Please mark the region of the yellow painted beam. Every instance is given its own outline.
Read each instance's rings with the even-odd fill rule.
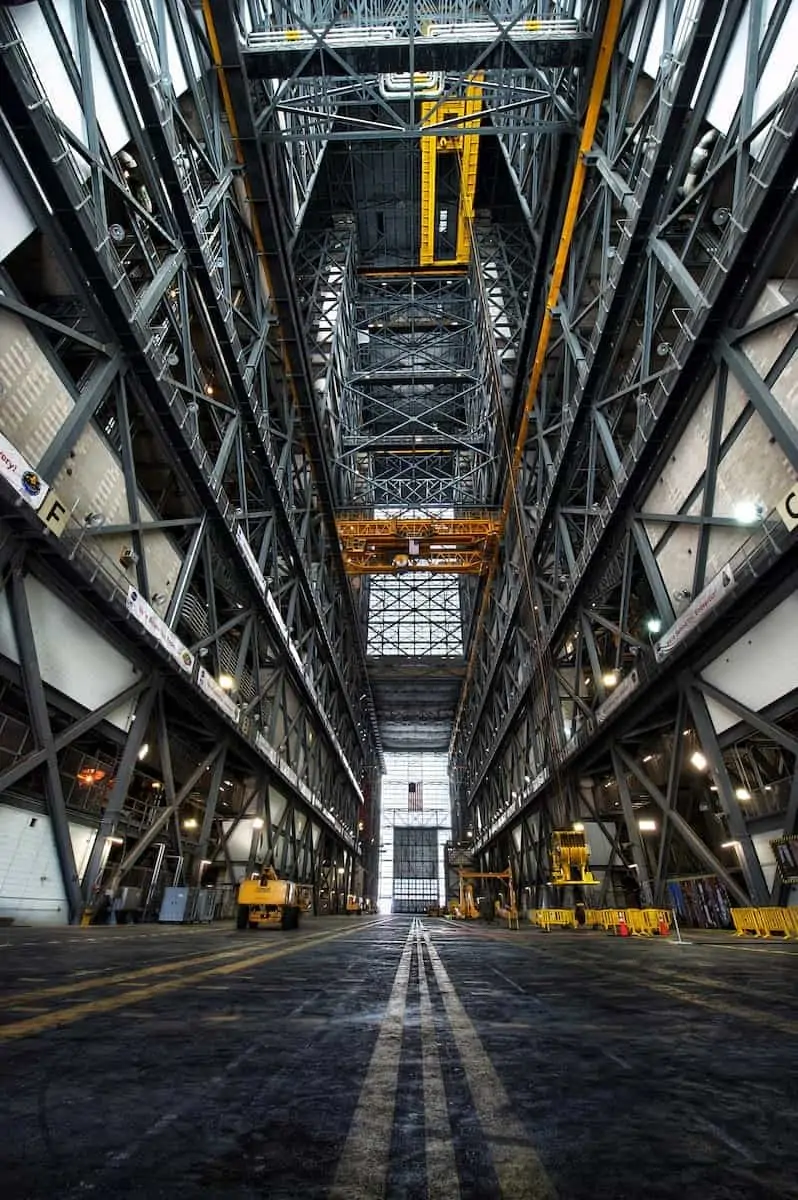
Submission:
[[[502,509],[502,532],[505,527],[515,496],[519,473],[527,438],[530,418],[533,410],[550,340],[553,321],[553,311],[557,303],[566,265],[570,251],[587,169],[586,157],[592,148],[618,34],[624,0],[609,0],[576,161],[571,181],[567,204],[546,301],[544,316],[536,348],[518,433],[514,447]],[[451,745],[456,737],[469,684],[473,674],[499,560],[498,542],[487,574],[458,709],[455,719]]]

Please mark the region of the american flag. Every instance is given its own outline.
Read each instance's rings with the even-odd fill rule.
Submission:
[[[423,784],[420,782],[408,782],[408,812],[419,812],[423,811]]]

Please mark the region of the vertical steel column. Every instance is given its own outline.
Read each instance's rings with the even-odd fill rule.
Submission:
[[[687,686],[687,701],[694,719],[700,743],[709,762],[710,770],[718,790],[718,796],[726,816],[731,837],[740,845],[740,864],[753,905],[765,905],[769,904],[769,892],[758,856],[728,775],[712,721],[703,694]]]
[[[199,840],[193,857],[192,872],[192,883],[199,885],[201,881],[202,868],[207,852],[213,825],[220,788],[222,784],[226,764],[227,746],[222,745],[215,761],[207,794]]]
[[[611,752],[613,767],[615,773],[633,859],[637,870],[642,905],[649,908],[653,902],[653,895],[647,859],[640,835],[624,766],[614,746]]]
[[[48,713],[46,697],[40,671],[27,596],[22,565],[18,563],[13,569],[10,591],[11,612],[19,653],[23,681],[32,729],[37,743],[46,753],[45,767],[47,807],[51,820],[56,850],[69,909],[70,923],[76,923],[80,918],[82,907],[82,897],[78,879],[57,755]]]
[[[136,714],[127,738],[112,790],[95,839],[83,880],[83,896],[87,905],[92,901],[95,886],[102,868],[106,839],[114,834],[117,822],[123,810],[130,782],[149,724],[155,700],[160,688],[160,682],[155,682],[143,695],[137,706]]]

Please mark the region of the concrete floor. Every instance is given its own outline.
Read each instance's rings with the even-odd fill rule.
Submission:
[[[661,1197],[742,1200],[798,1196],[798,945],[739,942],[726,933],[681,946],[665,941],[620,940],[584,931],[552,933],[381,917],[308,920],[299,932],[144,926],[94,929],[0,929],[0,1195],[11,1198],[130,1197],[237,1197],[428,1200],[654,1200]]]

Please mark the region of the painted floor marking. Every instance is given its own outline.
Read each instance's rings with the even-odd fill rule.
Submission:
[[[0,1042],[47,1032],[96,1015],[116,1011],[152,998],[189,987],[201,981],[218,976],[230,975],[273,960],[316,947],[323,943],[359,932],[350,928],[303,938],[286,945],[248,957],[209,967],[197,972],[141,986],[134,982],[131,987],[116,994],[56,1009],[36,1017],[0,1026]]]
[[[420,999],[420,1026],[422,1049],[422,1067],[425,1119],[427,1186],[427,1200],[460,1200],[460,1190],[440,1057],[436,1041],[436,1032],[423,952],[422,928],[418,923],[415,927]]]
[[[461,1002],[426,929],[423,934],[432,967],[466,1076],[474,1106],[491,1153],[503,1200],[553,1200],[556,1195],[553,1184],[522,1126],[513,1113],[509,1098],[471,1020]]]
[[[413,922],[404,945],[383,1020],[360,1093],[358,1102],[328,1200],[380,1200],[385,1194],[395,1107],[411,962],[415,941],[415,924]]]

